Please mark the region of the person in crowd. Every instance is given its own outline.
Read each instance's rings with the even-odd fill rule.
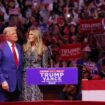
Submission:
[[[22,91],[21,97],[20,97],[22,101],[30,101],[39,100],[43,100],[43,94],[40,89],[38,85],[35,85],[27,86],[26,81],[26,69],[27,67],[34,68],[48,67],[48,51],[47,47],[43,44],[41,35],[41,31],[38,29],[40,28],[30,27],[28,31],[27,38],[27,43],[23,45],[23,56],[24,62],[23,60],[24,64],[23,76]]]
[[[63,100],[76,100],[76,96],[77,90],[75,85],[65,85],[63,89],[60,94],[60,99]]]
[[[19,44],[16,43],[17,39],[18,41],[17,32],[17,28],[15,27],[6,27],[3,31],[4,36],[5,34],[6,41],[2,43],[1,42],[0,53],[0,102],[5,102],[18,101],[19,99],[19,95],[21,90],[22,78],[22,50]]]
[[[91,79],[90,75],[90,71],[84,66],[83,65],[82,72],[82,79],[87,79],[87,80]]]
[[[90,71],[90,75],[91,77],[96,74],[99,74],[98,66],[95,62],[91,61],[90,55],[91,51],[90,45],[89,47],[88,45],[84,47],[82,51],[83,55],[82,59],[81,59],[77,61],[77,65],[79,65],[83,67],[85,67]]]
[[[92,51],[91,52],[90,57],[92,61],[97,63],[97,60],[98,62],[100,52],[99,47],[97,41],[94,36],[89,36],[88,41],[90,47]]]
[[[105,79],[105,57],[102,61],[102,67],[100,73],[101,78],[104,79]]]

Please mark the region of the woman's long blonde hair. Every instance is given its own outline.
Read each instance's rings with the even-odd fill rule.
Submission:
[[[33,27],[29,29],[27,33],[27,43],[23,45],[23,51],[25,52],[29,52],[30,54],[31,48],[31,44],[28,38],[29,38],[29,32],[32,31],[34,35],[35,41],[35,45],[33,46],[35,46],[34,50],[35,48],[35,53],[38,55],[42,55],[44,48],[45,50],[45,45],[43,43],[40,29],[36,28],[33,28]]]

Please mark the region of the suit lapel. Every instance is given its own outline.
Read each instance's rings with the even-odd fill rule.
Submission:
[[[19,63],[18,66],[20,64],[21,54],[20,56],[21,52],[20,54],[20,49],[18,45],[16,43],[16,47],[18,52],[19,57],[18,62]]]

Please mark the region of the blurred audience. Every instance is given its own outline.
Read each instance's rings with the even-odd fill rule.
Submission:
[[[45,45],[47,46],[50,53],[49,62],[49,67],[66,67],[77,66],[79,69],[79,76],[80,80],[79,81],[82,79],[96,79],[100,78],[104,79],[104,66],[105,64],[103,59],[105,56],[104,51],[105,53],[105,49],[99,45],[105,45],[104,42],[104,38],[102,38],[102,42],[97,41],[97,37],[96,39],[97,34],[101,36],[102,33],[105,37],[105,0],[1,0],[0,3],[0,34],[4,33],[3,32],[3,29],[8,26],[17,26],[18,40],[17,42],[22,46],[27,43],[27,32],[30,27],[34,27],[40,29],[41,33],[41,36]],[[79,58],[75,59],[62,60],[61,58],[61,54],[60,49],[63,45],[68,45],[77,44],[80,43],[81,45],[81,55]],[[92,24],[93,20],[98,21],[102,18],[101,24],[102,25],[98,27],[102,29],[101,30],[99,34],[97,32],[96,25],[97,27],[100,23],[95,24],[95,23]],[[86,22],[86,21],[90,20],[91,22],[86,24],[90,24],[88,25],[84,25],[83,30],[85,30],[83,33],[81,30],[81,20]],[[77,99],[73,96],[69,96],[71,97],[66,96],[66,99]],[[88,31],[87,31],[90,26],[92,29]],[[74,85],[74,90],[76,91],[75,87]],[[76,92],[72,93],[76,95]]]

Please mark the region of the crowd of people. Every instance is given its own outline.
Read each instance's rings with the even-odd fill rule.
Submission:
[[[78,67],[79,74],[78,76],[79,84],[78,86],[72,85],[66,85],[62,91],[60,95],[60,99],[71,100],[81,99],[81,88],[80,90],[81,79],[105,79],[105,46],[100,44],[95,36],[97,34],[103,34],[105,37],[105,23],[102,23],[102,27],[101,31],[97,33],[94,29],[90,31],[84,32],[81,31],[81,20],[91,20],[104,19],[105,17],[105,0],[1,0],[0,3],[0,33],[2,37],[2,35],[6,27],[16,27],[17,29],[17,34],[18,38],[17,42],[23,49],[23,84],[22,88],[23,87],[21,95],[21,100],[25,101],[42,100],[43,100],[43,94],[38,86],[27,87],[26,84],[25,69],[27,66],[30,67]],[[67,59],[65,60],[61,59],[61,55],[60,49],[62,45],[68,45],[79,44],[77,43],[81,44],[81,56],[78,57],[78,59]]]

